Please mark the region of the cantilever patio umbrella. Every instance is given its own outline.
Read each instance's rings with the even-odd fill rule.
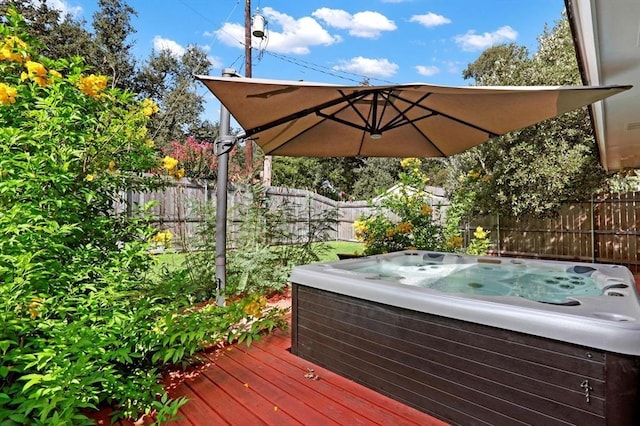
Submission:
[[[630,86],[585,87],[456,87],[437,86],[420,83],[382,86],[343,86],[317,83],[225,77],[197,76],[220,101],[245,131],[244,137],[254,140],[267,155],[322,157],[362,156],[367,157],[447,157],[464,151],[502,134],[534,124],[627,90]],[[224,290],[225,277],[226,204],[218,216],[216,253],[217,277],[220,289]],[[222,196],[226,197],[226,175],[218,180],[218,200]]]
[[[629,86],[587,87],[454,87],[428,85],[423,83],[384,86],[342,86],[316,83],[221,77],[197,76],[229,111],[244,130],[247,138],[253,139],[267,155],[322,157],[362,156],[367,157],[446,157],[459,153],[499,135],[525,127],[597,101],[630,88]]]

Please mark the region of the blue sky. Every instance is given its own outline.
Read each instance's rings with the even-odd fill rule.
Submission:
[[[354,85],[368,78],[371,84],[408,83],[421,82],[443,85],[464,86],[472,83],[461,78],[462,70],[479,56],[484,49],[496,44],[512,42],[525,46],[532,52],[537,49],[537,39],[546,24],[551,27],[559,19],[564,8],[563,0],[304,0],[251,0],[252,15],[258,10],[267,22],[265,39],[253,38],[252,77],[310,81]],[[244,26],[245,0],[129,0],[128,4],[138,11],[131,24],[136,28],[134,53],[139,60],[147,58],[153,49],[167,48],[179,56],[189,44],[201,46],[208,54],[213,65],[210,75],[220,76],[223,68],[232,68],[244,75]],[[98,0],[48,0],[49,4],[90,22]]]

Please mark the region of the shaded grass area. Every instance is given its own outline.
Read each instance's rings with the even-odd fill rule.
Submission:
[[[320,262],[337,261],[338,259],[337,254],[362,254],[364,249],[364,245],[358,242],[338,241],[327,243],[330,248],[326,253],[322,253],[321,257]]]
[[[338,257],[337,254],[362,254],[364,248],[364,244],[358,242],[338,241],[332,241],[334,242],[323,243],[329,248],[320,254],[320,258],[319,262],[324,262],[337,261]],[[159,272],[163,267],[169,269],[177,269],[183,266],[186,257],[186,253],[174,253],[168,252],[154,255],[157,265],[155,270]]]

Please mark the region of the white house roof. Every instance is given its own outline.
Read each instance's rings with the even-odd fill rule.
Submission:
[[[634,85],[632,89],[594,104],[590,107],[601,163],[606,170],[615,171],[640,168],[640,0],[565,0],[567,10],[572,29],[584,85]]]

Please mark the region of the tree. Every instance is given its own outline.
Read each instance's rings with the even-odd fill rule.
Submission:
[[[211,65],[206,53],[203,49],[197,46],[189,46],[182,55],[176,55],[168,50],[152,53],[135,78],[135,90],[141,95],[151,98],[159,105],[161,110],[156,119],[152,121],[149,131],[160,146],[166,146],[173,141],[181,141],[190,136],[196,136],[200,140],[213,140],[217,135],[217,129],[213,135],[209,132],[216,129],[210,122],[202,121],[201,116],[204,111],[204,97],[197,93],[196,86],[197,82],[193,79],[193,74],[207,74]]]
[[[112,86],[124,89],[131,89],[135,66],[135,62],[131,54],[133,43],[126,40],[136,31],[131,24],[131,16],[137,16],[137,12],[125,2],[118,0],[98,0],[99,9],[93,16],[93,27],[95,31],[95,38],[99,50],[96,62],[91,64],[101,73],[110,77]]]
[[[523,74],[527,72],[530,68],[530,61],[528,50],[524,47],[511,43],[494,46],[487,49],[479,56],[477,60],[467,66],[463,73],[463,79],[474,79],[476,85],[480,86],[495,85],[522,85],[525,80]]]
[[[23,16],[28,25],[26,29],[30,36],[38,40],[39,45],[38,50],[40,54],[45,55],[53,59],[67,58],[77,56],[83,56],[88,63],[95,63],[97,56],[97,47],[92,35],[84,28],[85,22],[80,20],[76,20],[70,15],[61,16],[60,11],[49,7],[44,0],[35,1],[27,0],[14,0],[10,2],[0,2],[0,14],[6,16],[11,5]]]
[[[598,163],[596,149],[587,109],[582,108],[493,140],[449,160],[450,179],[449,184],[450,191],[474,191],[477,195],[474,203],[476,210],[517,216],[528,214],[541,216],[554,214],[564,201],[587,199],[593,192],[602,188],[605,173]],[[525,48],[512,45],[495,46],[487,50],[463,72],[464,78],[473,78],[477,84],[508,85],[581,85],[568,19],[564,16],[550,31],[547,27],[539,38],[538,51],[529,58]],[[470,180],[463,177],[475,176]]]

